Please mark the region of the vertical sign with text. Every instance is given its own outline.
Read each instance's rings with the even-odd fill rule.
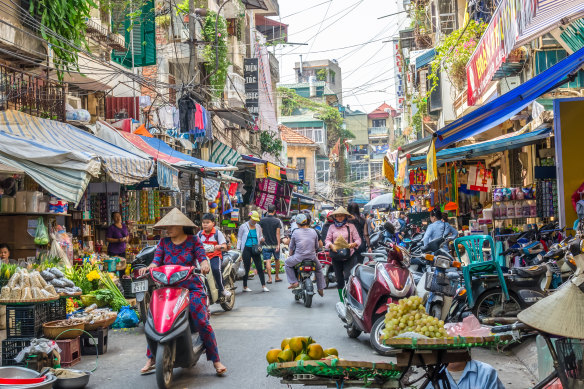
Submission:
[[[259,88],[258,81],[259,75],[258,58],[244,58],[244,68],[245,90],[246,99],[245,106],[249,113],[253,115],[259,115],[259,94],[258,90]]]

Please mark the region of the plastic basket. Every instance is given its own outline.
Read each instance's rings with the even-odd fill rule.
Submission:
[[[440,272],[436,272],[432,273],[429,272],[426,274],[425,289],[431,292],[443,294],[447,296],[455,296],[457,288],[452,283],[445,273]]]
[[[559,339],[555,342],[555,346],[561,368],[565,373],[568,379],[569,387],[570,389],[575,388],[584,388],[584,361],[583,357],[584,345],[584,340],[578,339],[565,338],[563,339]]]
[[[42,333],[42,325],[46,320],[48,303],[41,303],[43,304],[25,305],[22,306],[18,305],[14,306],[8,305],[6,307],[6,332],[7,338],[34,338],[40,336]]]
[[[53,301],[46,304],[46,321],[62,320],[66,319],[66,298],[60,298],[59,300]]]

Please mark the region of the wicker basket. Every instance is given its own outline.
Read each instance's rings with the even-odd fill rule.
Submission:
[[[97,321],[90,324],[88,323],[85,324],[85,330],[88,331],[94,331],[98,329],[103,327],[106,328],[113,324],[118,316],[115,316],[111,318],[106,320]]]
[[[77,337],[81,335],[85,329],[85,323],[82,321],[77,321],[77,324],[66,326],[55,326],[55,324],[61,322],[62,320],[48,322],[43,324],[43,333],[46,338],[51,339],[56,339],[57,337],[60,339],[72,339]]]

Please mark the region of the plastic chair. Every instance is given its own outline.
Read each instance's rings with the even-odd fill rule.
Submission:
[[[500,265],[497,259],[497,248],[491,235],[472,235],[457,238],[454,242],[455,250],[459,261],[462,261],[458,245],[461,244],[465,249],[469,259],[469,265],[463,267],[464,282],[468,297],[469,305],[472,308],[475,302],[472,293],[471,282],[473,274],[488,273],[496,272],[498,276],[500,284],[506,300],[509,300],[509,295],[504,276]],[[489,243],[491,250],[491,259],[486,260],[483,249],[485,241]]]

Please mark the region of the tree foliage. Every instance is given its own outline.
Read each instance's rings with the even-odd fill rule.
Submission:
[[[209,81],[215,95],[220,97],[223,93],[227,76],[227,70],[230,63],[227,57],[228,50],[226,41],[227,37],[227,28],[225,19],[220,15],[217,23],[217,34],[215,28],[215,24],[217,20],[217,13],[209,10],[204,22],[202,35],[204,41],[213,42],[213,44],[206,45],[203,51],[204,64],[207,74],[210,74]],[[214,43],[217,38],[217,48]]]

